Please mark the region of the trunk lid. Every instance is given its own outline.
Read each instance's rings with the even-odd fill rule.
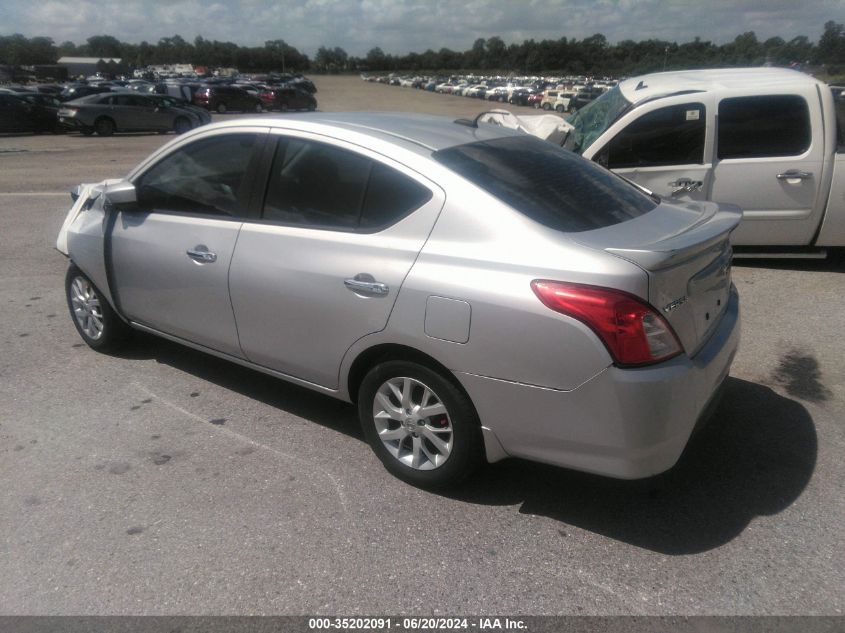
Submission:
[[[743,214],[738,207],[705,202],[684,204],[662,203],[652,211],[632,220],[600,229],[570,235],[571,239],[588,247],[603,250],[634,263],[648,273],[648,300],[671,325],[688,355],[693,357],[707,340],[721,319],[729,301],[731,282],[731,263],[732,251],[729,240],[730,233],[740,222]]]

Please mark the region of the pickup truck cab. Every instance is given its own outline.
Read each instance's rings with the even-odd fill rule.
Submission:
[[[626,80],[574,114],[568,121],[572,126],[563,146],[597,162],[661,196],[679,200],[710,200],[734,204],[743,209],[743,221],[731,237],[735,246],[845,247],[845,140],[843,136],[845,102],[836,100],[829,86],[799,71],[771,68],[747,68],[656,73]]]

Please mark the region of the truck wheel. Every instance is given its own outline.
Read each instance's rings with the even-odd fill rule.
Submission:
[[[547,111],[551,110],[551,104],[547,103],[544,103],[542,106],[543,109]]]
[[[218,113],[223,114],[227,112],[227,107],[225,103],[222,102],[217,105],[216,110]]]

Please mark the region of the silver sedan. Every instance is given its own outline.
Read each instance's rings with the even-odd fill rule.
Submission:
[[[358,113],[233,120],[185,133],[150,156],[123,179],[79,187],[56,246],[70,258],[66,289],[71,317],[85,343],[102,352],[117,348],[134,329],[151,333],[356,404],[365,435],[388,471],[418,486],[455,485],[483,463],[514,456],[621,478],[641,478],[667,470],[678,460],[697,421],[711,409],[738,347],[739,301],[730,277],[730,234],[741,218],[739,209],[707,203],[666,203],[577,155],[521,133],[491,125],[426,116]]]

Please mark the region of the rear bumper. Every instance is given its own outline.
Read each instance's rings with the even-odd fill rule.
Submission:
[[[78,130],[85,129],[91,127],[90,125],[84,123],[80,120],[74,117],[58,117],[59,124],[68,129],[74,130]]]
[[[607,368],[576,389],[562,391],[493,379],[465,373],[457,374],[476,407],[485,430],[485,440],[491,460],[503,454],[623,479],[645,478],[667,470],[675,464],[683,451],[697,422],[708,414],[728,373],[739,344],[739,299],[732,287],[729,304],[719,325],[695,357],[681,356],[656,366],[633,369]]]

